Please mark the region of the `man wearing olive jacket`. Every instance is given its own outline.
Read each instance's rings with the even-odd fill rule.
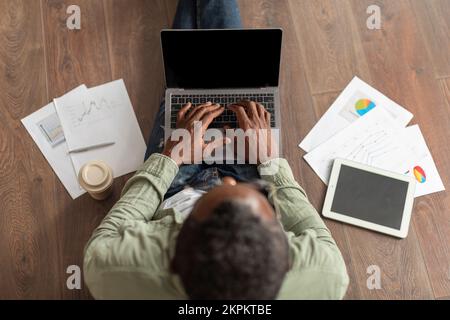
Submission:
[[[154,126],[145,163],[125,185],[120,199],[93,234],[85,249],[84,268],[85,281],[93,297],[99,299],[341,299],[345,294],[349,281],[343,258],[329,231],[301,188],[294,178],[288,162],[281,158],[258,155],[257,164],[233,165],[191,164],[191,154],[179,154],[174,152],[179,142],[168,140],[162,148],[160,142],[165,133],[160,128],[165,117],[163,104]],[[188,103],[179,113],[177,127],[192,133],[195,123],[202,123],[202,136],[211,123],[227,108],[236,113],[239,127],[244,130],[267,130],[268,136],[254,135],[245,147],[250,148],[267,138],[265,145],[269,150],[277,146],[270,133],[270,115],[262,105],[247,100],[235,105],[225,106],[209,103],[197,106]],[[231,28],[240,26],[239,12],[235,1],[207,1],[181,0],[174,25],[178,28]],[[200,135],[198,143],[204,148],[208,146]]]

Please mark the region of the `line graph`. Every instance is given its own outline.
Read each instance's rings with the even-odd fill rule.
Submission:
[[[381,108],[376,108],[367,115],[361,118],[329,140],[310,152],[304,156],[305,159],[324,182],[327,183],[334,159],[338,158],[342,158],[396,172],[402,173],[410,167],[410,162],[414,160],[415,156],[410,147],[409,143],[402,139],[403,135],[402,130]]]
[[[399,146],[395,145],[387,132],[383,130],[378,131],[374,132],[367,135],[360,144],[355,146],[349,153],[344,156],[347,160],[348,159],[355,161],[363,162],[371,165],[377,162],[380,158],[397,150]]]
[[[128,124],[130,127],[134,126],[135,117],[133,107],[122,79],[106,84],[91,88],[81,85],[63,96],[54,99],[54,105],[63,129],[69,151],[70,150],[82,149],[93,145],[119,141],[121,132],[117,130],[125,131],[129,134],[124,124]],[[76,156],[71,155],[72,159]]]
[[[83,113],[76,119],[80,122],[83,122],[85,118],[92,114],[93,110],[98,110],[97,111],[105,109],[109,107],[107,101],[104,99],[102,99],[99,105],[98,103],[97,105],[96,101],[90,101],[88,106],[87,109],[84,101],[83,104],[84,109]]]
[[[117,108],[118,104],[103,97],[98,100],[90,100],[81,102],[80,106],[69,107],[70,109],[71,121],[73,126],[76,127],[94,122],[98,122],[111,117],[111,113]]]

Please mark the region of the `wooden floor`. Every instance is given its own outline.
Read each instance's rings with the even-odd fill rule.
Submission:
[[[143,133],[147,137],[164,88],[159,39],[159,29],[170,26],[176,7],[176,0],[0,0],[0,299],[90,299],[87,289],[69,291],[66,287],[66,268],[70,265],[82,265],[82,250],[91,233],[118,198],[121,187],[129,176],[117,180],[114,198],[103,203],[95,202],[85,195],[73,202],[21,124],[19,120],[81,83],[92,86],[120,78],[124,78]],[[303,153],[297,145],[351,79],[357,75],[415,114],[414,123],[420,124],[446,187],[450,189],[450,17],[450,0],[270,0],[241,0],[240,4],[245,27],[283,27],[285,35],[281,81],[284,152],[298,180],[307,191],[313,204],[320,210],[323,202],[325,187],[302,158]],[[444,192],[417,199],[409,235],[406,240],[400,240],[331,221],[326,221],[345,257],[351,280],[346,299],[442,299],[450,297],[450,192]],[[80,4],[82,12],[82,30],[75,32],[66,29],[66,7],[72,4]],[[382,15],[382,29],[373,31],[366,28],[366,8],[372,4],[379,4]],[[366,285],[369,265],[378,265],[381,270],[381,290],[369,290]]]

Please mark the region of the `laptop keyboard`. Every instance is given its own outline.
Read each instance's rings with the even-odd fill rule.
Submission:
[[[273,94],[267,93],[261,94],[217,94],[203,95],[201,94],[171,95],[171,127],[172,129],[176,128],[177,115],[179,111],[186,103],[191,102],[193,105],[192,110],[196,107],[209,101],[213,103],[217,103],[225,107],[231,104],[240,102],[244,100],[248,100],[257,102],[263,105],[268,112],[271,113],[271,127],[275,127],[274,96]],[[227,107],[222,114],[222,115],[215,119],[208,128],[223,128],[224,125],[228,125],[233,128],[237,128],[237,120],[235,114],[230,110]]]

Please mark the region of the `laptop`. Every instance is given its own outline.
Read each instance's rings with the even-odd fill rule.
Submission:
[[[245,100],[251,100],[262,104],[271,115],[271,127],[280,129],[280,117],[279,78],[282,41],[282,29],[237,29],[205,30],[182,30],[162,30],[161,35],[161,40],[164,64],[166,88],[165,99],[165,142],[170,137],[171,133],[176,127],[177,112],[187,103],[191,102],[194,108],[209,101],[225,106]],[[222,129],[226,124],[232,128],[238,128],[235,114],[230,109],[226,108],[222,115],[215,119],[210,128]]]

